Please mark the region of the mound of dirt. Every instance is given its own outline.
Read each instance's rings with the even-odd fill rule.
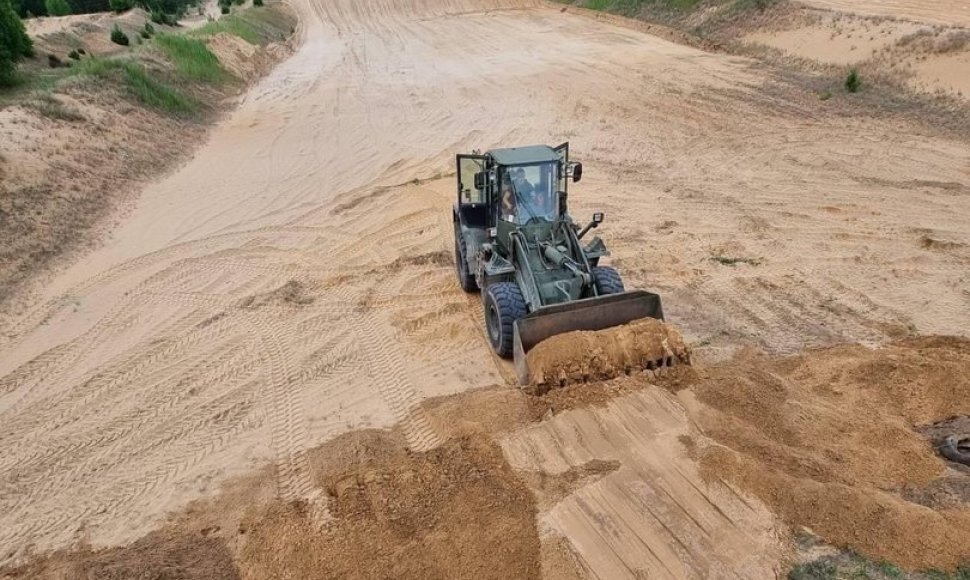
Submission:
[[[540,544],[535,522],[536,506],[531,492],[506,464],[500,448],[483,436],[452,439],[429,453],[410,453],[399,438],[391,432],[370,430],[350,433],[326,445],[313,461],[329,497],[333,521],[322,529],[315,524],[305,503],[278,503],[254,513],[243,523],[249,537],[240,557],[244,578],[538,578],[540,573]]]
[[[911,569],[954,568],[970,556],[970,509],[967,505],[937,510],[906,499],[916,497],[912,490],[932,486],[949,473],[928,439],[916,431],[916,427],[970,411],[970,340],[946,337],[911,339],[875,351],[859,346],[831,347],[790,358],[770,360],[750,352],[729,363],[709,369],[707,378],[692,388],[698,399],[708,407],[696,417],[707,435],[722,444],[699,451],[705,475],[726,480],[757,495],[790,524],[810,528],[833,545],[855,549],[870,558],[888,560]]]
[[[689,348],[677,330],[657,319],[647,318],[621,326],[598,331],[575,331],[554,336],[539,343],[527,355],[530,376],[528,381],[538,393],[544,392],[554,386],[562,386],[573,383],[605,380],[629,373],[634,370],[653,369],[666,364],[691,362]]]
[[[192,534],[170,528],[166,528],[152,533],[127,546],[96,550],[86,546],[74,551],[61,551],[35,559],[21,567],[0,569],[0,578],[5,580],[70,579],[125,580],[134,579],[160,579],[171,580],[194,579],[217,580],[238,580],[239,576],[231,553],[222,538],[208,537],[200,533]]]

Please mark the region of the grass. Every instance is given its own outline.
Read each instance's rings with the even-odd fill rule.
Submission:
[[[114,75],[120,75],[124,85],[128,92],[145,105],[171,113],[181,115],[194,113],[197,109],[197,104],[191,99],[176,89],[151,77],[144,67],[137,63],[125,60],[108,58],[92,58],[82,61],[72,68],[72,72],[79,76],[87,76],[109,78]]]
[[[180,35],[166,34],[159,34],[155,39],[157,44],[176,66],[180,75],[192,80],[216,83],[221,83],[228,79],[228,74],[223,68],[216,57],[201,40]]]
[[[228,33],[237,36],[250,43],[255,45],[264,43],[264,38],[253,24],[249,21],[238,15],[229,15],[214,21],[206,24],[189,33],[194,36],[199,36],[206,37],[221,33]]]
[[[838,571],[835,564],[825,559],[820,559],[814,561],[797,565],[790,570],[788,576],[788,580],[836,580]]]
[[[798,564],[791,569],[786,577],[790,580],[907,580],[970,580],[970,567],[963,566],[950,573],[935,570],[917,571],[907,571],[891,563],[884,561],[877,563],[851,551],[840,551],[834,554],[821,557],[815,560]]]
[[[82,121],[86,118],[76,109],[65,104],[59,100],[50,92],[40,91],[35,97],[25,103],[28,106],[34,109],[44,116],[53,119],[71,122]]]
[[[643,6],[647,5],[653,8],[658,8],[670,10],[683,11],[691,10],[700,4],[703,0],[585,0],[582,6],[588,9],[632,14],[638,12]],[[755,0],[744,0],[747,1],[757,1]]]

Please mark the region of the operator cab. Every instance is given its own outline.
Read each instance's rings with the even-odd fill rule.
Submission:
[[[467,228],[496,231],[500,246],[511,229],[523,227],[549,226],[566,213],[565,200],[568,178],[578,182],[583,166],[568,161],[568,142],[556,147],[539,145],[491,150],[485,154],[458,155],[458,203],[455,208],[457,221]],[[478,233],[470,232],[471,237],[478,237]]]

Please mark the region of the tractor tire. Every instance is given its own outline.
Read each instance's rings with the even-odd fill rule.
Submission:
[[[605,266],[603,267],[595,267],[591,269],[595,285],[599,295],[619,294],[625,291],[623,283],[619,273],[612,267]]]
[[[466,245],[463,237],[457,230],[455,233],[455,256],[456,270],[459,283],[462,289],[466,292],[474,292],[479,289],[476,281],[474,275],[469,272],[466,257]]]
[[[940,454],[950,461],[970,466],[970,435],[951,435],[942,442],[939,447]]]
[[[511,358],[513,350],[513,326],[514,322],[528,313],[526,304],[518,284],[514,282],[500,282],[488,286],[484,294],[484,304],[486,328],[486,333],[494,352],[504,358]]]

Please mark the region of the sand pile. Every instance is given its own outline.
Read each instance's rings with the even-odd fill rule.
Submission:
[[[707,378],[692,388],[698,399],[709,407],[696,417],[708,436],[723,444],[700,451],[706,476],[725,479],[757,495],[790,524],[808,527],[833,544],[854,549],[871,558],[888,560],[912,569],[955,567],[970,556],[970,511],[965,504],[951,509],[935,509],[906,500],[916,491],[952,474],[917,427],[970,411],[970,340],[951,338],[922,338],[909,340],[875,351],[859,346],[843,346],[813,351],[797,357],[771,360],[751,353],[709,370]]]
[[[578,331],[561,334],[545,340],[534,347],[527,355],[530,378],[529,382],[537,392],[543,392],[555,386],[562,386],[572,383],[605,380],[629,373],[634,370],[653,369],[663,365],[690,364],[689,349],[678,331],[672,327],[656,319],[647,318],[621,326],[598,331]]]
[[[386,431],[357,431],[327,444],[314,463],[329,498],[334,521],[322,531],[314,524],[303,503],[277,504],[254,513],[243,522],[248,538],[239,563],[244,578],[538,578],[540,570],[540,544],[535,522],[536,505],[532,494],[507,465],[500,449],[484,437],[455,438],[428,453],[410,453],[396,436]]]
[[[85,546],[38,556],[21,566],[0,568],[0,579],[123,578],[161,578],[211,580],[285,578],[474,578],[479,579],[538,578],[540,574],[540,540],[536,525],[536,501],[528,487],[508,466],[499,447],[482,432],[454,438],[428,453],[409,452],[399,431],[368,430],[351,432],[314,449],[310,459],[316,481],[322,488],[332,517],[329,521],[314,517],[306,503],[275,500],[275,475],[269,468],[235,482],[214,499],[193,502],[161,528],[126,546],[98,549]],[[613,468],[596,464],[585,470],[596,473]]]

